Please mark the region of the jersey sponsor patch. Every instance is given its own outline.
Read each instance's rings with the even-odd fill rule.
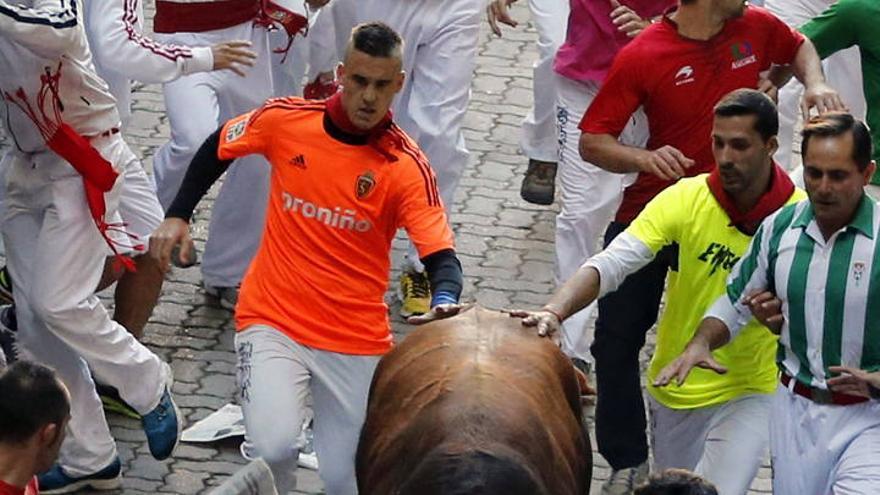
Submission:
[[[753,51],[751,43],[745,40],[744,42],[734,43],[731,47],[732,56],[734,60],[731,65],[731,69],[738,69],[747,65],[757,62],[757,58]]]
[[[226,131],[225,140],[228,143],[236,140],[241,137],[244,133],[248,120],[247,118],[243,118],[243,119],[229,126]]]

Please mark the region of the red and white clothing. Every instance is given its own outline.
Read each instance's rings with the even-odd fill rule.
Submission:
[[[611,2],[587,0],[571,0],[566,37],[555,58],[556,119],[558,143],[558,179],[561,207],[556,219],[556,282],[562,283],[574,274],[587,259],[599,252],[599,240],[619,206],[624,189],[636,176],[611,173],[581,159],[578,147],[580,135],[578,124],[598,91],[616,53],[630,41],[611,21]],[[593,358],[589,348],[593,340],[588,323],[595,310],[594,304],[563,321],[562,350],[566,355],[590,362]],[[647,121],[639,109],[619,137],[620,141],[631,146],[644,146],[647,139]],[[655,17],[674,4],[676,0],[625,0],[626,4],[642,17]]]
[[[195,47],[161,44],[143,35],[143,6],[140,0],[109,1],[105,0],[90,0],[84,4],[84,20],[87,36],[97,72],[108,84],[112,95],[116,98],[123,127],[127,127],[130,116],[131,96],[131,80],[149,83],[164,83],[184,75],[213,70],[213,59],[211,48],[206,46]]]
[[[71,421],[57,461],[68,475],[79,476],[95,473],[109,464],[117,455],[89,369],[120,390],[121,396],[142,414],[155,408],[164,390],[169,370],[158,358],[112,319],[94,293],[103,271],[107,247],[87,206],[82,176],[66,161],[48,148],[45,137],[62,120],[86,139],[120,176],[104,197],[108,221],[115,221],[119,191],[134,156],[117,133],[111,132],[120,125],[115,103],[104,82],[95,73],[82,21],[81,5],[75,0],[36,0],[29,6],[0,1],[0,91],[5,96],[1,119],[16,145],[1,160],[6,180],[5,214],[1,222],[8,266],[12,276],[20,342],[36,360],[54,367],[71,395]],[[34,118],[44,125],[42,132],[35,124]]]
[[[619,53],[612,66],[607,78],[580,125],[581,130],[586,133],[619,135],[636,109],[642,106],[647,116],[650,136],[646,148],[653,150],[669,144],[697,163],[686,171],[691,176],[710,171],[714,163],[711,144],[712,109],[721,97],[735,89],[757,87],[760,73],[777,64],[789,64],[805,38],[763,8],[748,6],[741,17],[728,20],[721,32],[707,41],[690,40],[679,35],[677,26],[668,16],[649,27]],[[630,223],[649,200],[672,183],[647,173],[640,173],[636,182],[627,188],[615,220],[622,223]]]
[[[167,209],[177,192],[190,162],[201,143],[225,121],[259,106],[273,94],[270,50],[266,27],[255,22],[260,6],[259,0],[221,0],[212,2],[174,1],[157,1],[154,22],[155,38],[162,43],[198,47],[205,47],[228,40],[250,40],[257,55],[254,66],[244,68],[245,78],[227,70],[186,75],[164,85],[165,104],[171,129],[171,140],[161,147],[154,157],[154,180],[160,203]],[[201,269],[205,285],[215,287],[234,287],[239,284],[257,249],[265,217],[269,178],[269,165],[261,156],[249,156],[237,160],[227,172],[223,186],[214,204]]]
[[[35,475],[24,489],[9,484],[0,479],[0,495],[37,495],[39,494],[37,478]]]

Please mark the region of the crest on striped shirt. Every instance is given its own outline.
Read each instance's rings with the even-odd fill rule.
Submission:
[[[855,261],[852,265],[852,274],[854,282],[857,287],[860,285],[860,282],[863,277],[865,268],[865,263],[861,261]]]

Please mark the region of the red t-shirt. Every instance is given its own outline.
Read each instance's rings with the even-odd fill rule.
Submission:
[[[748,6],[741,17],[727,21],[721,32],[706,41],[687,39],[678,34],[676,24],[668,17],[649,27],[619,52],[605,81],[579,125],[583,132],[619,136],[633,113],[642,105],[647,116],[650,136],[646,149],[657,149],[665,145],[671,145],[696,162],[686,173],[690,176],[711,171],[714,165],[711,141],[713,108],[722,96],[738,88],[757,88],[760,73],[775,64],[783,65],[791,63],[804,39],[802,35],[762,8]],[[653,197],[673,183],[647,173],[640,173],[636,182],[627,188],[616,218],[617,222],[630,223]]]
[[[37,476],[34,476],[24,489],[19,488],[0,480],[0,495],[39,495]]]

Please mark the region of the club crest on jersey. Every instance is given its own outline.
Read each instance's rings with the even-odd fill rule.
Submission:
[[[356,185],[356,197],[359,199],[364,199],[375,189],[376,182],[373,171],[368,170],[357,178]]]
[[[854,283],[856,287],[860,286],[860,283],[864,275],[865,267],[865,263],[861,261],[855,261],[852,265],[852,274]]]
[[[757,62],[756,54],[754,55],[752,47],[750,43],[746,41],[746,42],[735,43],[731,46],[731,50],[733,59],[731,66],[732,69],[738,69],[747,65]]]
[[[235,124],[229,126],[226,132],[225,141],[227,142],[231,142],[241,137],[244,133],[247,122],[247,119],[243,119]]]

